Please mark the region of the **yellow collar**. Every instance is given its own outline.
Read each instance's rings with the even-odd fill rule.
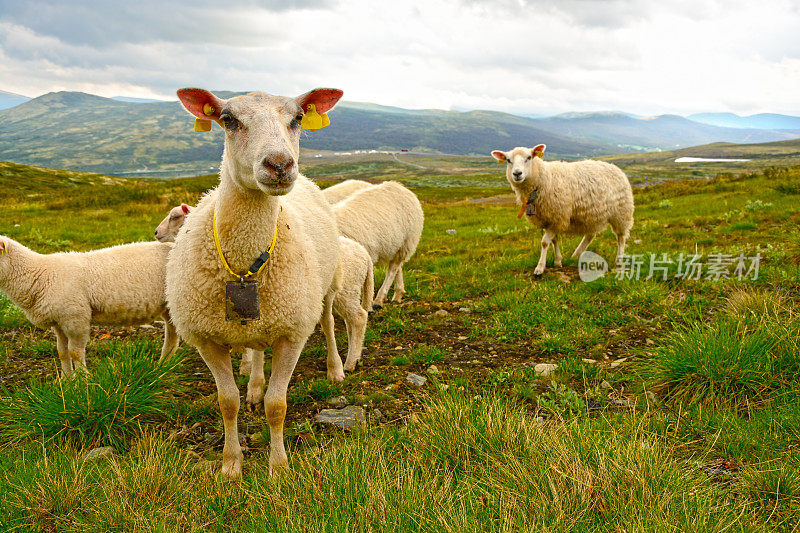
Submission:
[[[244,275],[237,274],[231,269],[223,254],[218,234],[216,219],[216,208],[212,215],[212,224],[214,241],[220,259],[223,265],[228,272],[235,277],[242,279],[259,274],[267,264],[268,260],[271,255],[276,243],[277,237],[277,227],[278,223],[277,216],[273,235],[271,243],[268,249],[259,256]]]

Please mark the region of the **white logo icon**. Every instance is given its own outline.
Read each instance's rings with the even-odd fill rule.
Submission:
[[[604,276],[608,270],[608,263],[603,257],[593,252],[588,251],[584,251],[579,258],[579,265],[578,267],[580,279],[585,282],[592,282]]]

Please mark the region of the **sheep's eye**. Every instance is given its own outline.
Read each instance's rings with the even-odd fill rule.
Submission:
[[[529,155],[526,160],[529,161],[532,159],[531,155],[530,157]]]
[[[293,129],[297,129],[299,127],[304,114],[301,110],[292,120],[290,123],[290,127]]]
[[[513,164],[512,163],[512,161],[510,160],[506,160],[506,163],[509,165]]]
[[[229,113],[223,113],[220,118],[225,128],[231,131],[234,131],[238,129],[240,125],[239,121],[232,115]]]

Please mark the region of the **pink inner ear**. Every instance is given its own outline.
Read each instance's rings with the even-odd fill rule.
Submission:
[[[308,111],[308,105],[311,104],[315,105],[316,111],[320,114],[325,113],[334,107],[343,94],[342,90],[327,88],[317,88],[296,98],[297,103],[301,106],[304,111]]]
[[[546,147],[544,144],[540,144],[533,148],[532,152],[544,152]]]
[[[184,107],[191,113],[197,117],[218,120],[221,111],[225,104],[225,101],[218,98],[210,92],[202,89],[191,88],[178,89],[177,94]],[[207,103],[214,110],[209,116],[205,112],[205,107]]]
[[[181,204],[181,210],[182,210],[184,214],[188,214],[190,211],[190,209],[188,205],[186,204]]]
[[[492,154],[495,158],[501,160],[505,160],[506,158],[504,154],[500,151],[493,151]]]

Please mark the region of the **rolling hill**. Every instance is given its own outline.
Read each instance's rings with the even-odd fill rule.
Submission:
[[[674,148],[718,141],[759,142],[789,139],[800,135],[794,132],[716,127],[669,115],[650,118],[640,118],[620,113],[582,113],[537,119],[490,111],[411,110],[366,103],[342,102],[331,114],[332,124],[329,128],[303,136],[302,145],[305,150],[343,151],[357,149],[406,149],[424,152],[486,155],[493,149],[545,142],[552,157],[579,158],[619,152]],[[205,173],[218,165],[222,151],[222,132],[218,127],[206,134],[193,133],[192,120],[177,101],[133,102],[74,92],[59,92],[44,95],[0,112],[0,160],[58,168],[127,175],[189,175]],[[219,96],[228,97],[236,93],[219,91]]]

